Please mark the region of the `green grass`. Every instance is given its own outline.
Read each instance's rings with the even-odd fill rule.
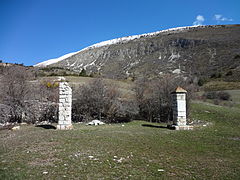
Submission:
[[[175,131],[160,127],[166,125],[149,123],[142,121],[135,121],[125,124],[116,124],[93,127],[82,124],[74,124],[74,130],[68,131],[49,130],[30,126],[23,126],[19,131],[0,131],[0,179],[106,179],[239,179],[240,175],[240,114],[237,108],[231,108],[208,105],[201,103],[196,103],[192,105],[192,118],[207,122],[211,122],[209,126],[205,127],[199,127],[191,131]],[[153,127],[143,126],[143,124],[153,125]],[[42,174],[45,170],[49,174]]]

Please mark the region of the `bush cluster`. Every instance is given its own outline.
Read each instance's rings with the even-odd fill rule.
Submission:
[[[223,100],[227,101],[230,100],[231,96],[228,92],[222,91],[211,91],[209,92],[205,92],[203,95],[203,97],[207,98],[205,99],[219,100]]]
[[[50,81],[52,80],[48,81],[43,81],[41,82],[43,86],[44,86],[48,88],[55,88],[59,87],[59,83],[55,81]]]
[[[138,80],[137,79],[135,88],[134,88],[136,96],[136,100],[138,104],[139,108],[139,115],[142,119],[146,119],[151,122],[164,122],[171,121],[172,119],[172,108],[171,93],[175,90],[177,86],[180,86],[186,89],[187,89],[188,93],[187,98],[187,113],[189,113],[189,102],[191,95],[191,85],[181,77],[167,76],[166,76],[161,79],[157,79],[149,81],[148,79],[144,78]]]
[[[97,119],[107,122],[115,123],[122,122],[128,122],[137,117],[151,122],[168,121],[172,119],[171,97],[171,93],[178,85],[188,90],[187,107],[189,109],[189,101],[191,94],[189,82],[180,77],[166,76],[161,79],[154,79],[150,80],[146,78],[141,78],[135,81],[135,86],[133,89],[135,93],[135,98],[128,99],[124,99],[118,89],[117,86],[102,79],[98,78],[91,79],[89,83],[83,85],[77,89],[73,89],[73,97],[72,118],[74,122],[87,121]],[[59,97],[58,82],[48,79],[41,82],[31,83],[33,75],[21,66],[17,66],[15,67],[11,67],[3,73],[2,84],[0,91],[0,122],[22,122],[35,123],[41,121],[58,122],[58,101]],[[224,92],[218,92],[217,96],[214,92],[206,94],[207,98],[213,99],[217,97],[222,100],[227,100],[231,97]],[[86,75],[86,71],[82,71],[81,75]]]
[[[73,94],[74,95],[73,108],[72,115],[73,113],[73,121],[77,122],[80,121],[88,121],[93,119],[97,119],[101,120],[105,122],[126,122],[131,121],[134,115],[138,113],[137,108],[134,102],[128,101],[121,101],[120,94],[115,86],[106,82],[104,79],[96,79],[92,80],[89,84],[83,85],[78,89],[75,90]]]
[[[30,82],[34,77],[34,72],[28,71],[26,67],[20,66],[12,66],[4,69],[1,81],[0,92],[0,123],[15,122],[22,123],[20,122],[35,123],[38,121],[46,121],[57,122],[57,117],[58,105],[57,107],[58,99],[58,83],[50,80],[46,80],[40,83],[39,82],[35,83]]]
[[[203,86],[206,82],[207,84],[207,79],[203,77],[201,77],[200,79],[199,77],[198,83],[197,81],[198,86]]]

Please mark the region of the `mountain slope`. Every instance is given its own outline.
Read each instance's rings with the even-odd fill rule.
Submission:
[[[106,77],[113,78],[137,77],[142,74],[150,76],[156,76],[167,73],[182,74],[189,76],[200,76],[211,75],[218,72],[225,73],[229,72],[230,70],[234,72],[233,74],[239,74],[240,68],[240,25],[220,25],[216,26],[198,26],[177,28],[146,34],[126,37],[102,42],[91,46],[63,58],[53,61],[49,63],[43,62],[42,65],[47,65],[53,67],[61,67],[76,71],[81,71],[82,68],[86,69],[88,73],[94,72],[99,73]]]

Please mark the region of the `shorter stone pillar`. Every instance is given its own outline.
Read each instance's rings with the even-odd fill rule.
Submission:
[[[187,115],[186,108],[186,99],[187,91],[180,87],[176,87],[178,88],[173,92],[171,93],[172,95],[172,101],[173,119],[173,124],[170,126],[177,130],[188,130],[192,128],[192,127],[187,125],[187,120],[186,113]]]
[[[61,81],[59,83],[59,119],[57,127],[57,129],[64,130],[72,129],[71,115],[72,107],[72,90],[70,86],[69,86],[67,82]],[[63,78],[60,80],[64,80]]]

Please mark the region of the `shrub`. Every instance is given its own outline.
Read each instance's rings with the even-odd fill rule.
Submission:
[[[230,100],[230,96],[231,97],[229,93],[222,91],[218,92],[217,96],[218,94],[218,99],[223,100]]]
[[[211,74],[210,78],[221,78],[222,76],[223,75],[219,72],[217,72],[212,74]]]
[[[73,110],[72,116],[74,122],[83,121],[88,121],[92,119],[96,119],[97,118],[106,122],[125,122],[130,121],[133,116],[135,115],[137,110],[132,102],[123,102],[120,100],[120,96],[119,92],[113,84],[108,83],[102,79],[93,79],[90,83],[83,85],[74,93]]]
[[[101,77],[101,73],[99,72],[91,72],[89,76],[90,77],[100,78]]]
[[[108,121],[108,122],[113,123],[118,123],[129,122],[137,115],[139,111],[136,102],[132,101],[121,101],[117,99],[114,103],[112,103],[110,107],[108,109],[106,113]]]
[[[240,58],[240,55],[235,55],[234,59],[236,59]]]
[[[207,92],[203,94],[204,97],[208,99],[216,99],[217,97],[217,92],[213,91],[209,91],[211,92]]]
[[[58,121],[58,105],[56,104],[51,103],[53,104],[51,104],[49,103],[44,106],[44,110],[42,110],[40,114],[39,121],[47,121],[53,123],[57,123]]]
[[[233,73],[231,70],[227,72],[226,75],[227,76],[231,76]]]
[[[188,90],[187,101],[187,114],[189,111],[189,102],[191,95],[190,84],[189,86],[188,82],[183,79],[179,77],[171,76],[165,76],[164,78],[158,79],[149,80],[145,77],[141,79],[136,80],[134,89],[139,109],[139,115],[141,119],[146,119],[151,122],[166,122],[172,119],[172,111],[171,92],[178,86],[180,86]]]
[[[206,79],[204,78],[200,78],[198,81],[198,85],[201,86],[202,86],[206,83]]]
[[[83,68],[79,74],[79,76],[81,76],[86,77],[87,75],[86,70]]]
[[[21,122],[23,118],[23,115],[28,108],[25,103],[29,96],[31,91],[31,88],[28,82],[33,76],[33,74],[25,69],[24,67],[20,66],[15,66],[11,67],[8,67],[4,69],[3,75],[1,79],[1,83],[0,90],[2,98],[0,104],[4,104],[4,105],[9,107],[10,108],[9,117],[9,121],[16,122]]]
[[[218,99],[216,99],[212,102],[216,105],[220,105],[218,104],[220,103]]]
[[[56,122],[57,118],[57,114],[58,108],[57,104],[58,100],[58,82],[50,80],[46,80],[39,83],[32,83],[29,81],[33,80],[34,76],[33,72],[29,71],[21,66],[5,67],[1,81],[0,90],[0,122],[21,122],[34,123],[37,121],[47,121]]]
[[[203,97],[207,98],[206,99],[221,100],[230,100],[230,96],[231,97],[229,93],[222,91],[218,92],[214,91],[209,91],[211,92],[207,92],[203,94]]]
[[[46,87],[49,88],[55,88],[59,87],[59,83],[55,81],[49,80],[45,80],[47,81],[42,81],[41,84]]]

